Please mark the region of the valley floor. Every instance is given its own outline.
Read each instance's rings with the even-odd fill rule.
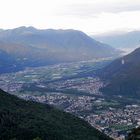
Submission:
[[[99,67],[99,64],[93,65],[96,62],[89,62],[87,63],[83,62],[80,63],[56,65],[48,67],[34,68],[30,68],[20,72],[5,74],[0,75],[0,88],[8,92],[26,100],[31,100],[44,103],[50,104],[55,106],[68,112],[72,113],[81,118],[89,122],[91,125],[115,139],[124,139],[132,128],[140,126],[140,104],[139,100],[134,99],[124,98],[120,96],[116,97],[109,97],[102,95],[102,93],[98,90],[105,85],[94,73],[94,70]],[[90,76],[86,74],[90,72]]]

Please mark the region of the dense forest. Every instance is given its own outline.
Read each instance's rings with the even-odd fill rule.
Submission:
[[[72,115],[59,110],[52,107],[48,105],[29,101],[25,101],[7,93],[1,90],[0,91],[0,140],[111,140],[108,137],[89,125],[88,123]]]
[[[140,140],[140,127],[138,128],[136,128],[132,130],[132,131],[128,136],[127,140]]]

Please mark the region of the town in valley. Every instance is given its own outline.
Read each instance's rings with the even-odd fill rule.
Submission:
[[[28,68],[22,71],[12,73],[0,74],[0,85],[2,89],[8,92],[26,100],[30,100],[48,104],[52,105],[67,112],[71,113],[88,122],[94,127],[115,139],[123,140],[132,129],[140,126],[140,104],[139,100],[126,98],[125,99],[121,96],[117,96],[111,98],[102,94],[100,90],[106,84],[97,76],[95,71],[108,63],[108,61],[106,60],[91,61],[72,63],[66,64],[52,65],[44,67],[32,68]]]

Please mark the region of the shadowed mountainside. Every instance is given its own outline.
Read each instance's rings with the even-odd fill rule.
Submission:
[[[116,95],[127,95],[136,97],[140,96],[140,61],[140,48],[137,49],[131,53],[125,56],[114,61],[110,64],[104,68],[100,71],[100,76],[104,79],[110,83],[104,88],[101,90],[107,94]]]
[[[92,127],[86,122],[72,115],[59,110],[52,107],[48,105],[38,103],[29,101],[25,101],[7,93],[1,90],[0,91],[0,139],[3,140],[33,140],[33,139],[38,137],[42,140],[112,140],[94,128]]]
[[[27,67],[40,66],[44,65],[60,63],[65,62],[70,62],[88,60],[96,58],[117,57],[120,53],[121,52],[113,48],[108,45],[101,43],[93,39],[84,33],[80,31],[74,30],[55,30],[51,29],[43,30],[39,30],[33,27],[20,27],[18,28],[6,30],[1,30],[0,33],[0,51],[4,53],[0,54],[0,60],[1,67],[0,72],[9,72],[15,70],[15,71]],[[3,63],[3,61],[1,61],[4,57],[5,61],[4,66],[2,69]],[[9,61],[8,57],[12,58],[12,61]]]

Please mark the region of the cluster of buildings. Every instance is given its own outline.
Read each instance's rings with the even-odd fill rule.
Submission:
[[[39,75],[40,69],[36,72],[31,70],[22,72],[19,72],[15,74],[8,74],[0,75],[0,88],[8,92],[13,94],[18,93],[17,96],[26,100],[31,100],[39,102],[44,103],[50,104],[64,110],[65,111],[74,114],[90,123],[91,125],[110,136],[117,140],[123,140],[129,132],[133,128],[140,126],[140,105],[135,105],[131,104],[122,106],[115,105],[113,106],[108,104],[108,100],[103,96],[99,90],[101,88],[105,85],[98,77],[93,77],[75,78],[52,82],[47,82],[41,79],[45,79],[43,74]],[[38,94],[41,91],[33,92],[29,92],[24,89],[24,93],[20,92],[25,84],[30,86],[30,83],[39,88],[46,89],[44,88],[56,89],[56,92],[52,91],[52,92],[48,91]],[[63,92],[60,91],[70,90],[70,89],[78,91],[76,95],[72,94]],[[51,74],[54,76],[49,78],[53,80],[55,79],[61,78],[62,74]],[[61,70],[62,68],[65,72],[65,68],[58,66],[52,68]],[[81,96],[78,92],[84,93]],[[50,77],[47,74],[46,77]],[[26,74],[30,71],[30,73]]]
[[[103,110],[102,108],[94,108],[98,105],[105,101],[105,99],[101,98],[86,96],[77,96],[79,97],[66,95],[62,93],[48,93],[45,95],[40,96],[22,95],[21,99],[22,98],[23,98],[27,100],[32,100],[36,101],[50,104],[62,109],[66,111],[67,112],[72,113],[83,119],[87,121],[93,126],[99,130],[103,132],[117,140],[124,140],[127,135],[132,129],[140,126],[140,105],[127,105],[121,108],[117,108],[107,107],[109,108]]]
[[[123,140],[132,129],[140,126],[140,106],[138,105],[126,105],[125,107],[119,108],[108,108],[108,110],[105,110],[103,111],[99,114],[95,114],[93,113],[86,117],[86,121],[87,121],[93,126],[97,128],[101,131],[114,138],[114,139]]]
[[[103,94],[98,90],[105,85],[104,84],[98,77],[89,77],[85,78],[78,78],[66,80],[57,82],[54,82],[47,85],[45,86],[53,89],[73,89],[78,91],[87,93],[95,95],[99,95]]]

